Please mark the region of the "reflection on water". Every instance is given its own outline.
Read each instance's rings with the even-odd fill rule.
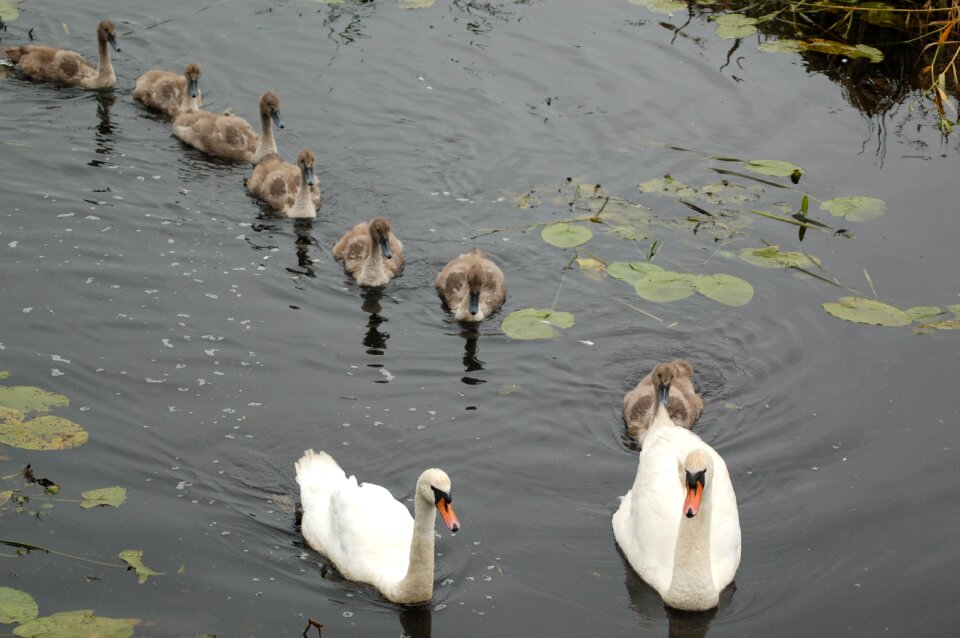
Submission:
[[[301,275],[312,278],[316,278],[316,273],[313,267],[314,260],[310,253],[310,248],[314,247],[319,250],[320,247],[317,241],[312,235],[312,220],[294,220],[295,245],[298,268],[287,267],[286,270],[291,273]]]
[[[478,342],[480,334],[476,327],[471,326],[462,330],[460,334],[465,340],[463,363],[466,372],[471,372],[482,371],[484,368],[484,362],[478,358]],[[485,383],[485,380],[469,376],[465,376],[461,378],[462,382],[469,385],[477,385]]]
[[[405,638],[430,638],[432,634],[432,609],[428,606],[422,606],[420,607],[406,607],[400,611],[399,617],[402,629],[402,636]]]
[[[702,612],[685,612],[667,607],[658,593],[636,573],[618,546],[617,550],[623,560],[625,573],[625,584],[632,607],[644,620],[667,618],[669,625],[668,634],[669,638],[703,638],[707,635],[712,621],[716,616],[719,610],[727,608],[731,603],[736,586],[734,582],[721,592],[718,607]]]
[[[118,128],[111,118],[110,110],[116,101],[116,95],[111,91],[96,93],[98,123],[95,128],[95,140],[96,144],[95,153],[109,156],[114,154],[115,134]],[[107,162],[99,159],[93,159],[86,164],[95,168],[105,166]]]
[[[388,320],[380,315],[382,309],[381,301],[383,294],[383,288],[364,288],[361,292],[363,301],[361,307],[364,312],[369,313],[366,332],[363,339],[363,344],[366,349],[366,353],[372,355],[381,355],[385,353],[387,341],[390,337],[389,333],[380,331],[380,325]]]

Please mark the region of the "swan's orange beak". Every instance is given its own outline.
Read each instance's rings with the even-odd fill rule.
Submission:
[[[436,507],[440,514],[444,522],[451,531],[455,533],[459,531],[460,525],[457,517],[450,503],[445,498],[441,498],[436,502]]]
[[[695,488],[687,486],[687,493],[683,507],[683,513],[688,518],[694,517],[699,511],[703,489],[703,484],[698,481],[697,480]]]

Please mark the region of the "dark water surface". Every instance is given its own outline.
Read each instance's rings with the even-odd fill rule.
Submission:
[[[865,194],[887,201],[884,218],[855,226],[856,240],[812,232],[802,244],[836,276],[869,296],[865,267],[882,299],[899,306],[959,304],[956,261],[958,151],[907,105],[883,126],[860,115],[825,77],[807,75],[795,56],[758,53],[749,38],[731,56],[711,25],[695,22],[675,42],[658,15],[623,1],[478,4],[440,0],[432,8],[405,12],[389,1],[327,5],[303,0],[140,3],[30,1],[2,39],[17,44],[31,26],[38,41],[94,54],[93,29],[101,17],[118,22],[122,52],[115,60],[119,88],[111,95],[34,85],[9,76],[0,82],[0,368],[12,371],[8,383],[46,387],[72,399],[62,414],[86,426],[91,441],[74,451],[34,452],[7,447],[3,475],[30,463],[64,485],[63,498],[106,485],[126,485],[130,499],[119,509],[56,505],[42,521],[7,512],[0,536],[112,563],[121,549],[142,548],[146,565],[167,573],[138,586],[134,574],[43,553],[5,560],[1,585],[29,591],[45,614],[87,607],[107,616],[142,618],[137,636],[296,636],[310,616],[327,625],[324,636],[664,636],[957,635],[960,631],[957,389],[960,354],[956,333],[927,334],[840,322],[819,306],[846,293],[832,285],[742,263],[729,255],[763,240],[796,250],[796,229],[761,217],[719,251],[709,234],[669,225],[653,229],[665,268],[736,274],[754,283],[753,302],[733,309],[698,295],[673,304],[650,304],[616,280],[593,281],[567,270],[556,308],[576,313],[577,324],[555,341],[523,342],[502,335],[499,320],[513,309],[550,306],[571,254],[546,245],[537,231],[497,233],[470,240],[476,230],[563,219],[572,214],[549,194],[571,177],[599,182],[608,193],[641,201],[666,220],[691,212],[637,192],[638,183],[667,174],[699,185],[719,178],[700,156],[665,148],[669,143],[716,155],[790,160],[808,169],[801,186],[822,198]],[[619,405],[624,392],[658,360],[681,355],[692,358],[707,406],[697,430],[727,461],[740,503],[744,553],[735,586],[714,616],[668,617],[658,596],[633,574],[614,543],[609,519],[635,477],[637,453],[623,444]],[[452,475],[462,532],[440,532],[433,609],[403,612],[366,587],[321,574],[322,559],[304,546],[293,518],[294,461],[307,446],[330,451],[346,470],[407,498],[421,469],[440,465]],[[278,145],[287,159],[308,145],[316,151],[324,206],[309,227],[268,218],[242,188],[249,168],[212,163],[170,137],[168,124],[144,114],[129,97],[137,75],[153,67],[180,70],[187,61],[201,62],[206,106],[255,119],[256,99],[267,88],[279,93],[285,123]],[[510,293],[503,313],[471,338],[449,321],[431,286],[445,261],[475,244],[503,265]],[[388,215],[407,250],[407,271],[380,295],[358,291],[330,256],[330,247],[347,228],[378,213]],[[642,259],[650,243],[617,240],[597,226],[588,250],[608,261]],[[519,209],[510,194],[538,188],[541,205]],[[797,208],[798,193],[767,194]],[[655,322],[623,300],[663,318]]]

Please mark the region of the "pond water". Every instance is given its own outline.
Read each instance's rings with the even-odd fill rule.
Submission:
[[[6,508],[0,537],[108,563],[132,547],[161,575],[138,585],[135,574],[39,551],[5,560],[1,585],[30,592],[43,615],[76,609],[141,620],[137,636],[299,636],[309,616],[324,624],[324,636],[529,636],[956,635],[959,629],[956,481],[958,333],[859,325],[830,317],[820,305],[851,293],[821,280],[743,263],[735,254],[766,242],[819,257],[832,278],[899,307],[959,304],[956,262],[958,145],[941,139],[933,118],[907,104],[882,120],[862,116],[827,77],[807,73],[799,57],[756,51],[756,37],[734,46],[698,17],[679,35],[660,24],[685,22],[620,0],[482,3],[442,0],[423,10],[404,10],[391,1],[326,5],[304,0],[129,3],[29,1],[2,35],[3,44],[19,43],[31,27],[37,41],[94,53],[93,30],[102,17],[118,23],[117,91],[104,95],[32,84],[8,75],[0,83],[0,369],[12,372],[6,384],[42,386],[71,398],[57,413],[85,426],[91,440],[75,450],[38,452],[5,447],[2,475],[26,466],[62,484],[61,499],[104,486],[126,486],[129,500],[120,507],[88,510],[60,501],[40,519]],[[637,451],[623,442],[621,396],[660,359],[689,356],[707,407],[696,430],[726,458],[739,500],[744,552],[734,588],[711,615],[668,616],[658,596],[634,575],[615,545],[609,520],[636,475]],[[435,597],[429,608],[404,611],[365,587],[323,572],[324,559],[304,546],[294,521],[294,460],[308,447],[329,450],[346,470],[408,499],[421,469],[439,465],[452,477],[462,532],[439,531]],[[169,124],[143,112],[129,96],[137,75],[151,68],[180,69],[190,60],[202,63],[205,105],[254,119],[257,96],[277,91],[286,127],[277,140],[285,158],[313,147],[324,201],[316,222],[298,225],[266,215],[242,188],[249,168],[212,162],[171,138]],[[651,304],[619,280],[589,278],[534,230],[479,233],[589,215],[567,178],[643,204],[652,222],[626,241],[597,223],[580,257],[642,262],[655,238],[658,265],[691,273],[727,273],[750,281],[756,292],[749,304],[731,308],[698,294],[674,303]],[[637,192],[638,184],[667,175],[696,186],[719,181],[715,168],[746,171],[710,156],[787,160],[807,170],[791,190],[731,177],[756,195],[725,221],[733,230],[681,221],[695,213],[671,198]],[[485,248],[506,272],[509,294],[504,310],[477,334],[465,333],[444,313],[431,284],[445,261],[474,245]],[[349,226],[384,213],[407,248],[407,270],[379,295],[356,289],[331,256],[331,246]],[[811,230],[800,245],[795,227],[748,212],[797,210],[804,191],[821,198],[860,195],[883,199],[888,212],[874,222],[843,222],[810,205],[818,220],[855,231],[854,239]],[[576,324],[551,341],[518,341],[503,335],[499,323],[510,311],[551,306],[575,314]]]

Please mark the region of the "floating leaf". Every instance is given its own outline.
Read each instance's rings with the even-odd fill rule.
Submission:
[[[10,22],[18,18],[19,14],[19,10],[15,1],[13,0],[0,0],[0,21],[6,22]]]
[[[739,39],[751,35],[757,31],[757,19],[734,13],[717,16],[714,21],[718,24],[716,32],[719,37],[727,39]]]
[[[922,324],[921,328],[931,328],[939,330],[951,330],[960,329],[960,319],[954,319],[931,323]]]
[[[8,490],[0,492],[0,506],[5,505],[9,501],[13,494],[12,490]]]
[[[81,426],[65,418],[47,415],[24,421],[24,414],[7,409],[0,411],[0,418],[4,419],[0,425],[0,443],[24,449],[39,450],[67,449],[80,446],[87,442],[89,435]]]
[[[33,597],[25,592],[16,589],[5,587],[0,587],[0,624],[20,624],[35,619],[38,615],[38,607]]]
[[[855,197],[840,197],[827,200],[821,203],[820,207],[835,216],[858,222],[870,221],[879,217],[885,213],[885,201],[876,198],[859,196]]]
[[[739,258],[744,261],[753,265],[765,268],[788,268],[792,267],[807,268],[817,267],[820,263],[818,259],[811,257],[802,252],[781,252],[777,245],[758,248],[745,248],[740,251]]]
[[[112,487],[108,488],[102,488],[83,492],[81,496],[85,500],[81,503],[81,507],[87,509],[100,506],[106,506],[119,507],[126,501],[126,488],[120,487]]]
[[[638,295],[649,301],[658,302],[669,302],[683,299],[692,295],[695,291],[691,285],[695,275],[662,270],[649,272],[637,280],[634,287]]]
[[[627,283],[631,285],[636,285],[637,281],[649,273],[663,270],[661,267],[651,262],[613,262],[607,265],[607,271],[610,276]]]
[[[601,280],[606,277],[606,270],[603,262],[595,259],[583,258],[578,258],[577,263],[584,275],[589,278],[595,280]]]
[[[67,397],[32,386],[0,386],[0,406],[14,409],[23,412],[47,412],[53,407],[60,407],[70,405]]]
[[[0,371],[0,380],[8,379],[10,375],[9,371]]]
[[[690,199],[698,199],[700,195],[699,190],[694,187],[690,187],[668,175],[663,178],[657,178],[646,181],[638,186],[639,191],[645,193],[653,193],[669,195],[681,198]]]
[[[938,307],[934,306],[918,306],[916,307],[909,308],[904,311],[915,321],[920,321],[942,314],[943,311]]]
[[[883,61],[884,57],[881,51],[868,45],[860,44],[855,46],[834,41],[814,38],[806,41],[785,39],[762,43],[757,50],[768,52],[797,52],[810,51],[847,56],[851,58],[866,58],[875,63]]]
[[[416,9],[427,8],[431,6],[435,3],[435,0],[398,0],[398,6],[403,9]]]
[[[853,322],[896,327],[908,325],[913,321],[907,313],[893,306],[875,300],[858,297],[843,297],[835,303],[822,303],[823,308],[830,314],[841,319]]]
[[[745,280],[728,274],[719,273],[712,275],[698,275],[693,280],[692,285],[695,290],[707,297],[726,305],[737,307],[747,304],[754,297],[754,290],[751,284]]]
[[[675,0],[628,0],[631,4],[643,6],[653,11],[661,13],[671,13],[685,9],[687,5],[683,2]]]
[[[560,248],[568,248],[578,246],[583,244],[590,240],[593,236],[592,231],[588,228],[578,225],[574,225],[564,222],[559,222],[546,226],[542,231],[541,236],[547,243]]]
[[[801,175],[805,173],[804,169],[794,164],[779,160],[751,160],[745,164],[746,168],[755,173],[771,176],[786,177],[790,177],[797,173]]]
[[[145,583],[150,576],[166,575],[164,573],[153,570],[145,566],[142,561],[143,550],[128,550],[120,551],[119,557],[131,567],[135,570],[139,578],[138,580],[139,584]]]
[[[947,309],[955,315],[959,317],[960,317],[960,304],[955,304],[953,305],[949,305],[948,304]]]
[[[562,329],[569,328],[574,325],[575,319],[572,313],[544,309],[526,308],[513,312],[505,318],[502,324],[503,331],[511,338],[526,340],[554,338],[560,334]]]
[[[141,623],[139,619],[124,619],[101,617],[96,616],[93,610],[77,610],[68,612],[55,613],[50,616],[41,617],[16,627],[13,631],[13,635],[23,638],[128,638],[133,636],[135,626]]]

